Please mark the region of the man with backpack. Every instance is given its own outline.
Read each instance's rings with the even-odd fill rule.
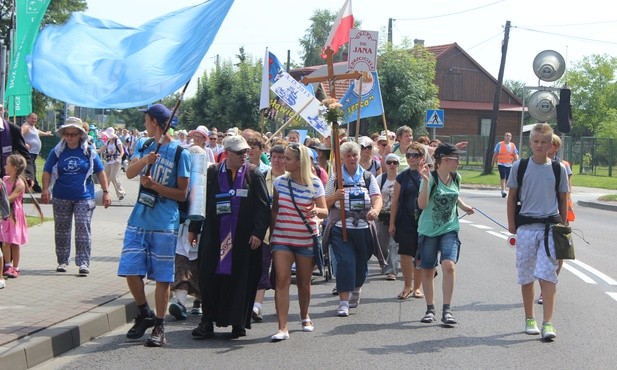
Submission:
[[[544,123],[535,125],[530,134],[530,145],[533,155],[529,158],[514,162],[508,181],[509,191],[507,203],[508,228],[511,234],[516,234],[516,262],[518,273],[518,282],[521,286],[525,317],[525,333],[532,335],[541,334],[544,340],[553,340],[557,335],[552,323],[556,294],[557,275],[558,263],[547,254],[556,255],[550,225],[563,222],[567,225],[567,201],[568,185],[565,167],[547,157],[552,144],[553,131],[549,124]],[[543,300],[543,322],[541,332],[538,328],[534,314],[534,281],[539,279]],[[520,201],[520,211],[516,204]]]

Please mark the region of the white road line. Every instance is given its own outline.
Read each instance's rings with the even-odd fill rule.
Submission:
[[[470,225],[479,229],[488,230],[492,229],[492,227],[479,224],[472,224]]]
[[[598,277],[610,285],[617,286],[617,281],[616,281],[607,275],[584,263],[580,261],[576,260],[571,260],[567,261],[576,264],[584,269],[585,269]]]
[[[606,292],[606,294],[607,294],[612,298],[617,301],[617,293],[615,292]]]
[[[469,224],[473,222],[471,221],[461,219],[459,219],[459,223],[462,223]]]
[[[586,283],[591,284],[597,284],[597,282],[585,274],[569,265],[568,262],[564,261],[563,268],[564,268],[570,272],[578,277]]]
[[[487,233],[500,238],[506,240],[508,239],[508,236],[502,234],[494,231],[486,231]]]

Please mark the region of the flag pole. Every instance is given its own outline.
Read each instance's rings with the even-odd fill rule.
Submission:
[[[385,114],[385,111],[383,111],[382,114],[382,118],[384,129],[386,134],[387,146],[390,146],[390,141],[388,131]]]
[[[355,138],[356,143],[359,143],[360,122],[361,118],[362,96],[363,83],[364,75],[361,76],[359,80],[359,84],[358,103],[357,116]]]
[[[309,100],[297,111],[274,133],[273,133],[271,137],[267,139],[265,143],[266,145],[284,128],[289,124],[313,101]]]

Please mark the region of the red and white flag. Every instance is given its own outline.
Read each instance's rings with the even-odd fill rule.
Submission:
[[[354,21],[351,4],[351,0],[346,0],[339,13],[334,23],[323,48],[321,56],[325,59],[326,57],[325,51],[328,46],[333,50],[333,55],[336,54],[340,47],[349,41],[349,35],[350,31],[353,27]]]

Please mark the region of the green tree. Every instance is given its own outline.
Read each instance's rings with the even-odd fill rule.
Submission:
[[[421,46],[410,47],[406,39],[401,46],[394,47],[390,45],[386,46],[384,51],[378,56],[377,67],[384,109],[389,129],[393,130],[403,125],[407,125],[413,128],[416,136],[425,133],[424,122],[426,110],[438,108],[438,88],[434,83],[436,61],[433,55]],[[376,131],[383,127],[380,117],[370,119],[369,127]]]
[[[617,58],[612,56],[596,54],[582,58],[582,60],[573,64],[560,83],[567,82],[567,86],[573,91],[571,99],[573,118],[572,136],[596,136],[601,133],[607,134],[613,130],[609,129],[615,126],[614,120],[616,116],[612,114],[617,106],[617,87],[615,82],[617,67]]]
[[[310,66],[320,65],[324,64],[324,60],[321,56],[322,49],[333,25],[338,13],[327,10],[319,9],[314,12],[310,20],[312,25],[305,31],[305,35],[299,41],[302,49],[301,58],[305,67]],[[334,62],[344,61],[348,50],[348,46],[344,44],[333,57]],[[360,28],[361,21],[354,21],[354,28]]]

